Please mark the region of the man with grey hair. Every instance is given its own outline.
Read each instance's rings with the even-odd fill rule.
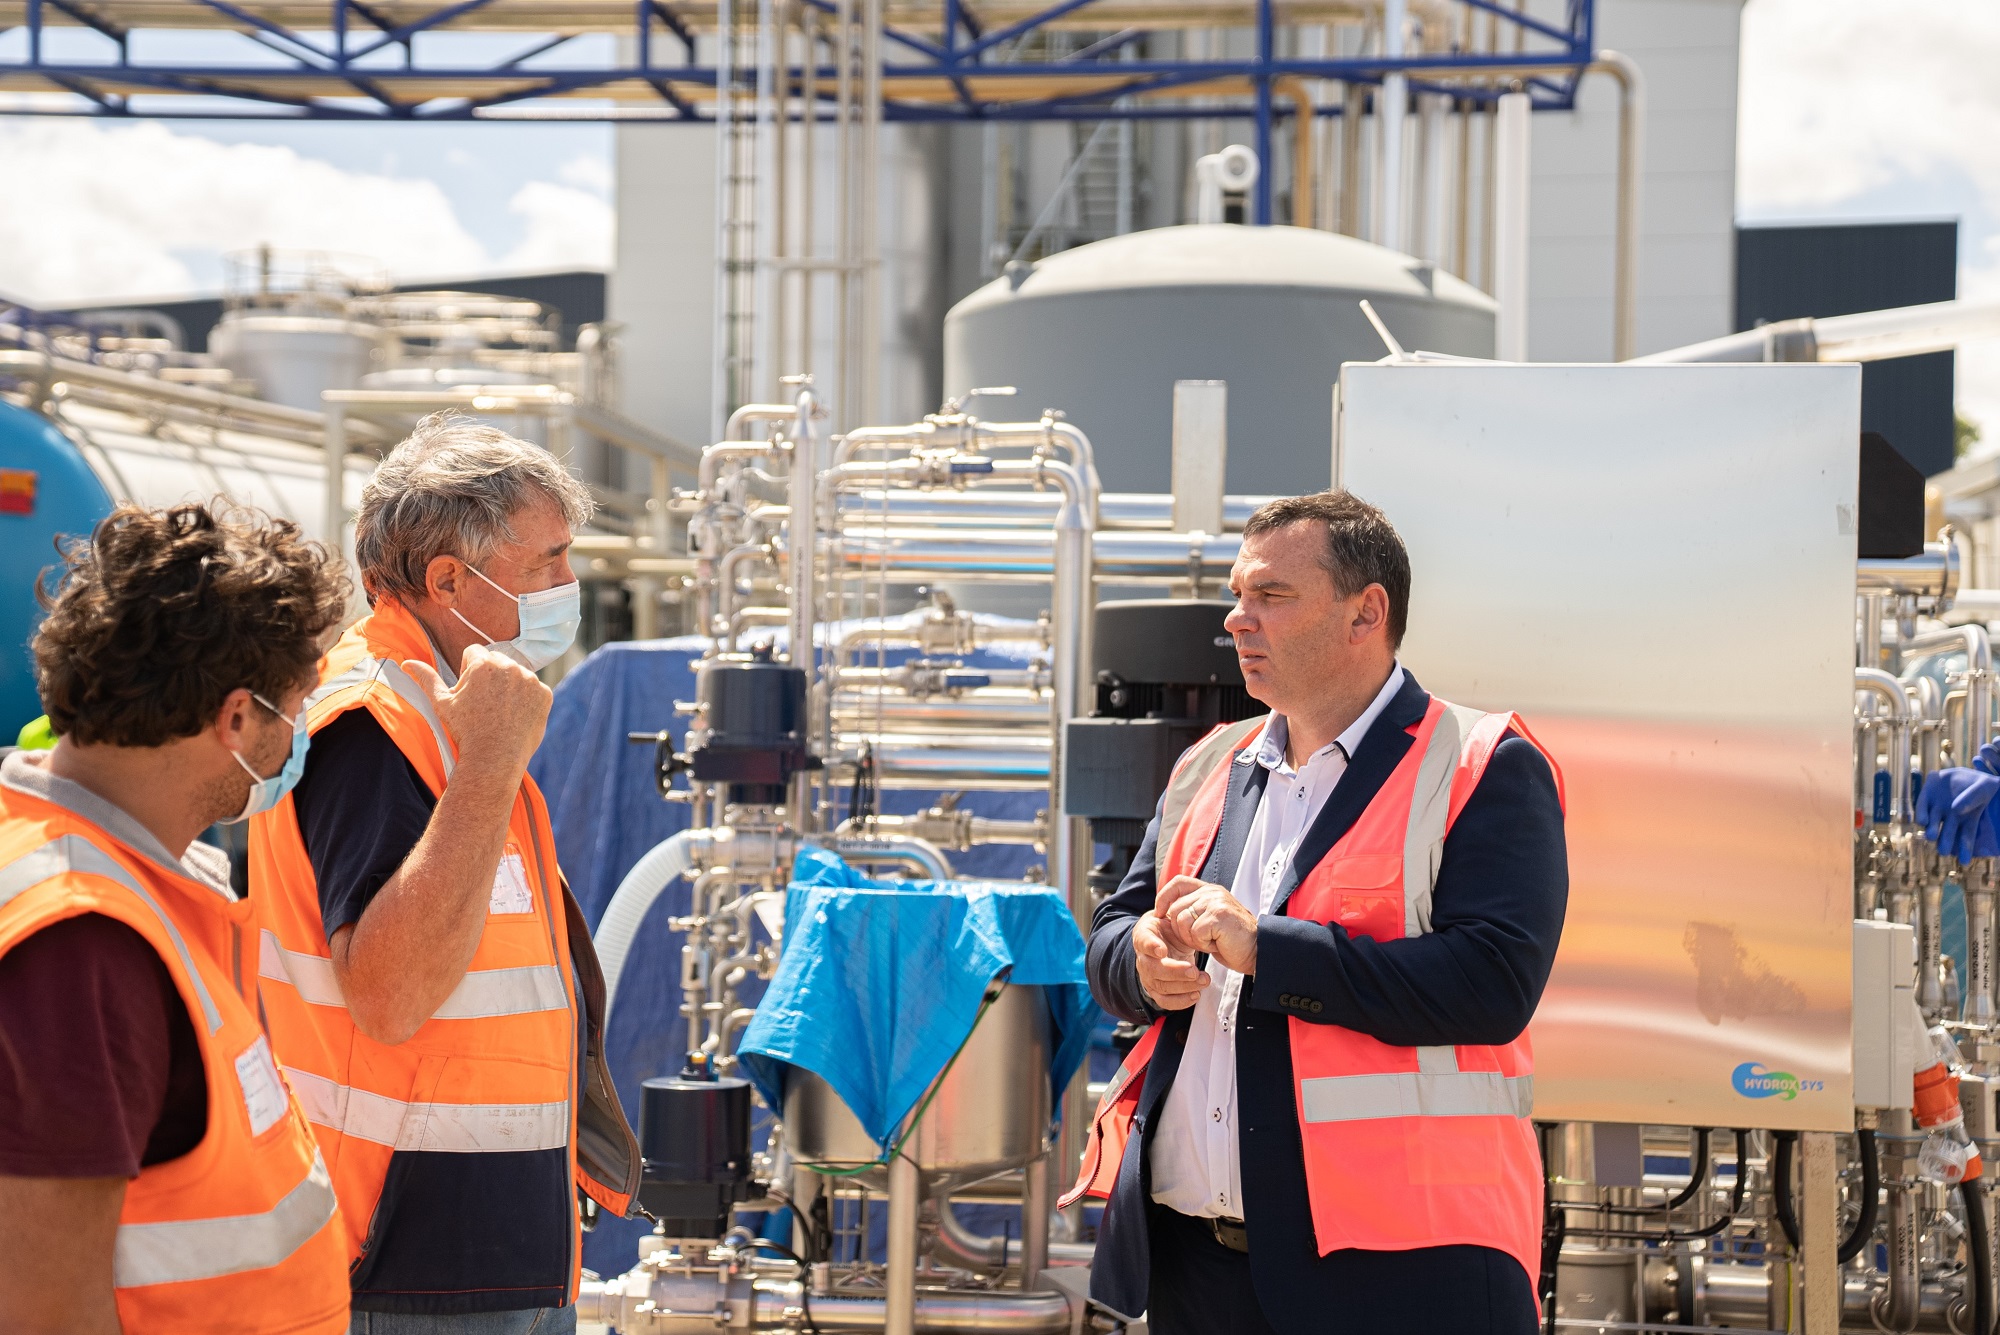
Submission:
[[[588,492],[542,449],[470,420],[430,416],[382,462],[363,494],[354,546],[371,609],[329,653],[306,713],[314,741],[298,788],[251,828],[251,885],[265,922],[257,968],[273,1046],[320,1139],[349,1231],[354,1333],[572,1331],[580,1260],[578,1196],[622,1216],[632,1211],[640,1153],[603,1064],[604,989],[586,925],[559,873],[547,806],[525,767],[542,736],[552,694],[534,674],[568,649],[580,624],[578,585],[567,558],[574,531],[592,512]]]

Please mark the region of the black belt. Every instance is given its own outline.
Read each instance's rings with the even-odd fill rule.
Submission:
[[[1210,1217],[1202,1221],[1208,1225],[1216,1241],[1226,1248],[1241,1253],[1249,1252],[1247,1230],[1242,1220]]]

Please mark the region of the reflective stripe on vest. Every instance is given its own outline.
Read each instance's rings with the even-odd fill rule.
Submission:
[[[329,1222],[336,1208],[336,1199],[324,1161],[316,1151],[307,1175],[270,1210],[256,1214],[141,1224],[122,1224],[117,1228],[113,1257],[113,1287],[130,1288],[213,1278],[278,1266]]]
[[[58,837],[0,867],[0,908],[31,888],[57,876],[71,873],[94,875],[112,879],[138,896],[161,922],[175,948],[200,1001],[208,1033],[219,1031],[222,1021],[214,1001],[196,966],[178,926],[140,882],[123,866],[82,835],[69,834]]]
[[[308,695],[305,705],[307,711],[338,692],[379,680],[420,715],[432,733],[446,780],[450,780],[455,768],[454,751],[428,694],[400,664],[390,660],[364,657],[336,677],[324,683]]]
[[[453,1153],[497,1153],[565,1148],[570,1134],[570,1105],[567,1100],[529,1105],[424,1103],[406,1102],[340,1084],[321,1076],[286,1066],[285,1073],[311,1123],[399,1150]]]
[[[449,1020],[477,1019],[566,1009],[569,1003],[559,970],[552,966],[529,966],[467,972],[430,1019]],[[345,1008],[345,1002],[330,958],[285,949],[274,932],[267,928],[260,933],[259,977],[293,986],[304,1001],[316,1005]]]
[[[1498,1072],[1453,1072],[1445,1073],[1386,1073],[1301,1079],[1300,1104],[1303,1121],[1310,1123],[1348,1122],[1384,1118],[1493,1116],[1528,1117],[1533,1107],[1533,1076],[1507,1077]]]

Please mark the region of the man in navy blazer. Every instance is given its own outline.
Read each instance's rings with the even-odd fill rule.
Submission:
[[[1200,875],[1156,885],[1158,813],[1120,889],[1096,909],[1089,946],[1090,983],[1105,1010],[1138,1024],[1168,1018],[1144,1077],[1130,1142],[1099,1229],[1092,1296],[1121,1314],[1147,1313],[1156,1335],[1381,1335],[1530,1335],[1537,1327],[1534,1283],[1513,1255],[1463,1243],[1393,1251],[1344,1249],[1318,1254],[1293,1082],[1290,1018],[1345,1027],[1394,1046],[1508,1045],[1527,1028],[1556,955],[1567,895],[1567,864],[1558,780],[1537,745],[1511,731],[1500,743],[1444,841],[1426,933],[1382,941],[1283,913],[1286,899],[1370,803],[1410,748],[1431,698],[1395,658],[1407,615],[1410,569],[1400,538],[1378,509],[1338,491],[1274,502],[1250,520],[1229,588],[1238,601],[1228,620],[1250,694],[1272,713],[1229,770],[1219,829]]]

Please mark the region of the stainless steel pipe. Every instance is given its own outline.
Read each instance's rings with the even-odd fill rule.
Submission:
[[[1067,1335],[1073,1329],[1070,1299],[1058,1292],[1012,1294],[993,1291],[916,1289],[911,1327],[919,1335]],[[639,1295],[609,1292],[628,1281],[630,1276],[610,1281],[587,1279],[581,1283],[576,1306],[579,1320],[611,1323],[625,1335],[709,1335],[718,1329],[714,1307],[700,1311],[667,1310]],[[813,1324],[822,1332],[884,1332],[887,1324],[889,1300],[884,1296],[828,1293],[810,1296]],[[789,1331],[802,1328],[801,1284],[797,1281],[758,1277],[750,1296],[749,1327],[756,1330]]]
[[[1927,543],[1923,555],[1906,558],[1863,558],[1857,562],[1857,591],[1862,594],[1909,595],[1948,602],[1956,593],[1960,579],[1960,559],[1955,544],[1946,542]]]
[[[1894,826],[1906,823],[1910,817],[1909,805],[1910,771],[1915,710],[1898,678],[1878,668],[1860,667],[1855,670],[1855,691],[1865,694],[1886,707],[1891,788],[1889,820]],[[1871,771],[1875,762],[1872,755],[1865,758]]]
[[[1966,655],[1965,684],[1967,695],[1967,754],[1953,756],[1954,765],[1970,765],[1978,748],[1993,739],[1993,672],[1990,642],[1985,627],[1976,625],[1964,625],[1917,636],[1902,643],[1904,664],[1943,652],[1959,651]]]
[[[842,494],[837,509],[843,525],[861,526],[873,521],[898,526],[1049,529],[1061,497],[1043,492],[991,489],[974,492],[942,492],[920,493],[866,489]],[[1172,497],[1163,493],[1101,493],[1097,532],[1172,531]],[[1251,514],[1274,497],[1232,495],[1225,498],[1224,531],[1238,533]]]
[[[1054,543],[1049,532],[993,529],[944,530],[919,527],[870,529],[851,525],[843,530],[829,555],[837,570],[852,576],[884,575],[898,583],[974,578],[1007,583],[1045,583],[1054,574]],[[1100,532],[1089,536],[1095,580],[1105,583],[1180,583],[1198,581],[1213,590],[1225,585],[1241,544],[1240,536],[1138,532]]]

